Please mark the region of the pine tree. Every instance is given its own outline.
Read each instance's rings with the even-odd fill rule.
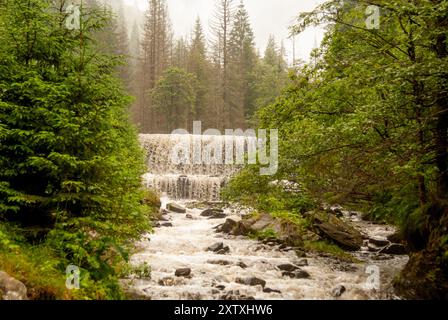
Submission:
[[[216,9],[213,22],[212,23],[212,31],[214,38],[212,42],[212,50],[214,66],[216,91],[214,90],[215,95],[214,100],[216,109],[219,116],[216,124],[218,128],[230,128],[230,112],[229,89],[230,82],[229,79],[229,41],[233,20],[234,13],[235,9],[233,0],[217,0]]]
[[[254,109],[254,97],[252,89],[253,77],[253,72],[257,61],[257,57],[255,53],[255,41],[253,31],[250,25],[249,16],[242,0],[235,14],[234,22],[229,41],[229,75],[230,85],[229,95],[230,119],[228,120],[233,126],[243,128],[245,127],[245,117],[253,113]]]

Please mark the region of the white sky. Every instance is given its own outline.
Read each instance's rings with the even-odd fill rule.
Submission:
[[[289,32],[288,27],[293,23],[295,18],[299,12],[309,11],[325,0],[244,0],[245,6],[249,13],[252,27],[254,31],[258,48],[263,52],[270,34],[273,34],[279,43],[283,39],[288,54],[288,59],[292,61],[292,41],[289,37]],[[209,31],[210,22],[213,16],[215,5],[215,0],[167,0],[170,16],[174,30],[176,36],[182,36],[189,35],[192,29],[197,15],[201,18],[205,32]],[[323,31],[320,29],[310,29],[305,32],[296,38],[296,57],[304,60],[308,60],[309,54],[314,47],[316,43],[319,44],[323,36]],[[124,0],[127,5],[138,7],[140,10],[144,11],[148,0]],[[238,4],[239,0],[234,1]]]

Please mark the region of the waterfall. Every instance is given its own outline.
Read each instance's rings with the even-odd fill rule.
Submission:
[[[163,193],[174,199],[187,199],[214,201],[219,200],[220,190],[225,185],[229,178],[240,170],[244,161],[244,157],[256,139],[244,136],[171,135],[157,134],[143,134],[139,137],[141,145],[145,152],[148,171],[143,177],[145,186]]]

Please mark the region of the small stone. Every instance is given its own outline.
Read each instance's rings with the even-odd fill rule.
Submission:
[[[191,269],[189,268],[180,268],[175,271],[175,276],[178,277],[189,277],[191,273]]]
[[[190,214],[186,214],[186,218],[192,220],[194,219],[192,215]]]
[[[168,203],[166,207],[167,209],[168,210],[175,213],[186,213],[186,209],[183,207],[177,204],[173,203]]]
[[[263,291],[265,293],[276,293],[281,294],[281,291],[279,290],[277,290],[269,288],[264,288]]]
[[[236,265],[242,268],[243,269],[245,269],[249,267],[243,262],[238,262]]]
[[[342,296],[342,295],[346,290],[346,289],[343,285],[339,285],[333,289],[331,293],[332,296],[337,298],[338,297]]]
[[[264,288],[266,284],[266,281],[262,279],[254,277],[249,277],[247,278],[238,278],[236,279],[236,283],[237,283],[250,286],[255,286],[260,285]]]
[[[228,246],[224,246],[223,248],[215,252],[220,255],[224,255],[230,252],[230,247]]]
[[[225,247],[224,246],[224,245],[221,241],[220,243],[216,243],[206,249],[208,250],[206,251],[217,252]]]
[[[163,227],[173,227],[173,224],[168,222],[169,223],[164,223],[160,225]]]
[[[286,271],[282,273],[282,276],[287,276],[291,278],[300,279],[305,279],[310,278],[310,277],[309,273],[303,270],[296,270],[292,272]]]
[[[278,265],[277,268],[282,271],[292,272],[299,269],[299,267],[291,264],[280,264],[282,265]]]
[[[308,260],[306,259],[301,259],[294,264],[300,267],[307,266],[308,266]]]
[[[226,266],[231,264],[231,262],[224,260],[208,260],[207,263],[210,264],[217,265]]]
[[[164,278],[159,280],[158,283],[161,286],[174,286],[175,281],[174,280],[174,279],[170,277],[166,277]]]
[[[224,290],[225,288],[225,286],[223,285],[217,285],[216,288],[220,290]]]

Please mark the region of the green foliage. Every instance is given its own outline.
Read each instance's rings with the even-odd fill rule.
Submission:
[[[47,0],[8,1],[0,10],[0,224],[14,222],[25,237],[14,244],[26,251],[29,242],[34,243],[36,252],[43,252],[41,257],[30,256],[30,263],[34,264],[45,257],[45,250],[50,249],[55,262],[49,270],[62,277],[68,264],[75,264],[82,269],[82,284],[87,287],[77,298],[119,298],[121,294],[116,278],[115,265],[128,258],[126,246],[149,228],[149,207],[141,204],[143,196],[140,177],[144,171],[143,158],[134,130],[128,123],[127,105],[131,101],[125,94],[119,81],[115,76],[119,59],[99,53],[92,39],[94,34],[109,23],[102,10],[88,7],[83,12],[82,30],[68,31],[64,26],[65,12],[56,10]],[[0,240],[11,250],[16,249],[1,232]],[[59,299],[65,295],[55,294]]]

